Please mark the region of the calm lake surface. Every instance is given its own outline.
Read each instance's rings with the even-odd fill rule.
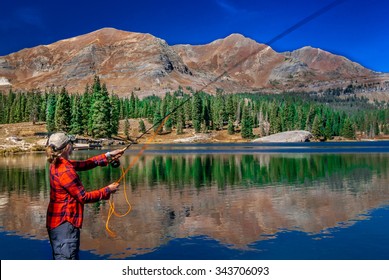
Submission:
[[[202,144],[180,145],[150,145],[126,176],[120,190],[113,198],[116,211],[120,214],[128,211],[125,192],[132,207],[131,213],[123,217],[112,216],[109,222],[109,229],[116,234],[112,236],[105,230],[110,205],[108,201],[85,205],[85,216],[81,237],[81,259],[88,259],[327,259],[389,259],[389,141],[375,142],[274,144]],[[0,259],[51,259],[51,251],[45,226],[46,211],[49,199],[48,171],[44,153],[0,157]],[[102,187],[119,178],[122,170],[105,167],[79,173],[86,188],[90,190]],[[142,145],[135,145],[122,157],[121,166],[128,167],[136,158]],[[75,151],[71,158],[84,159],[107,150],[94,151]]]

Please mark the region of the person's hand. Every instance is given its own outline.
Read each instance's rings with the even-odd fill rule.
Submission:
[[[110,151],[109,153],[111,156],[113,160],[119,159],[122,155],[123,155],[124,151],[123,149],[117,149],[119,150]]]
[[[108,186],[110,190],[110,193],[114,193],[118,190],[119,186],[119,183],[115,182],[113,183],[112,183],[109,185]]]

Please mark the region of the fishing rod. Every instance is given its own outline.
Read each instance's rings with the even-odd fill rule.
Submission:
[[[260,50],[256,50],[250,53],[215,78],[207,84],[202,87],[198,92],[202,91],[206,88],[215,83],[230,72],[235,68],[240,65],[248,59],[253,56],[269,49],[272,44],[279,40],[311,21],[325,13],[329,11],[343,2],[348,0],[336,0],[323,7],[299,21],[284,31],[280,33],[265,43],[266,47]],[[154,128],[166,119],[190,100],[194,95],[190,95],[186,100],[181,103],[155,123],[148,129],[128,145],[122,149],[123,153],[145,135]],[[119,159],[114,158],[111,162],[111,166],[115,168],[119,167],[120,163]]]
[[[327,5],[301,20],[292,26],[276,36],[266,43],[264,44],[268,46],[261,50],[258,50],[251,53],[244,57],[210,82],[202,87],[198,92],[204,91],[203,90],[216,82],[229,72],[244,62],[249,58],[254,55],[259,53],[265,51],[270,48],[270,45],[284,37],[300,27],[332,9],[341,3],[348,0],[336,0]],[[171,114],[172,114],[185,104],[191,100],[194,95],[191,95],[185,100],[168,113],[155,123],[148,129],[139,136],[133,141],[122,149],[123,153],[135,143],[150,131],[157,126],[159,126],[155,129],[154,133],[142,147],[135,158],[131,161],[129,165],[125,170],[122,167],[122,173],[120,177],[116,182],[118,183],[125,178],[126,173],[136,164],[140,157],[143,153],[147,146],[155,137]],[[111,236],[115,236],[115,234],[109,227],[109,222],[112,215],[115,214],[116,216],[123,217],[131,211],[131,206],[125,193],[127,204],[128,202],[129,207],[128,211],[122,215],[117,214],[115,210],[114,203],[110,200],[110,206],[108,215],[106,223],[106,230]],[[119,167],[120,165],[119,157],[112,159],[110,163],[115,168]]]

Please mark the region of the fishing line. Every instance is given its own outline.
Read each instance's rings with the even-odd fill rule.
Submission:
[[[205,89],[219,80],[251,57],[266,51],[271,48],[269,46],[276,42],[294,31],[300,28],[309,22],[328,12],[340,4],[348,0],[335,0],[299,21],[284,31],[274,37],[265,43],[263,44],[267,46],[260,50],[256,50],[251,52],[212,80],[197,91],[197,92],[201,92]],[[188,102],[189,102],[194,95],[191,95],[167,114],[157,121],[143,133],[132,142],[121,150],[125,151],[150,131],[156,127],[152,136],[147,141],[125,170],[123,168],[120,178],[115,182],[120,183],[124,178],[130,169],[136,164],[147,147],[151,143],[162,128],[164,124],[171,115]],[[109,220],[113,214],[117,215],[114,206],[112,194],[110,201],[110,206],[106,226],[107,232],[114,236],[115,234],[109,227]],[[114,159],[112,162],[114,166],[119,166],[118,160]],[[129,209],[122,217],[128,214],[131,210],[131,206],[128,201]],[[127,200],[127,194],[125,194],[126,198]]]
[[[115,216],[122,217],[126,216],[127,214],[131,212],[132,208],[132,207],[128,199],[127,193],[126,189],[125,176],[130,169],[136,164],[149,144],[151,143],[162,128],[166,121],[169,115],[167,115],[162,121],[154,132],[154,134],[150,137],[130,163],[128,167],[125,169],[122,167],[121,177],[120,175],[119,179],[115,182],[120,183],[123,179],[124,190],[124,194],[128,207],[129,205],[127,212],[124,214],[119,214],[116,212],[113,200],[113,193],[111,196],[109,202],[110,207],[108,213],[106,224],[106,231],[112,236],[110,237],[115,237],[116,233],[110,229],[109,224],[109,222],[113,214],[115,214]],[[130,145],[126,146],[123,150],[124,151],[130,147],[132,143]],[[154,126],[151,126],[147,131],[151,130]],[[141,135],[145,135],[145,132],[144,134]]]
[[[118,217],[120,218],[125,216],[131,212],[132,208],[132,206],[130,202],[129,201],[126,189],[126,186],[125,177],[123,177],[123,183],[124,189],[123,187],[124,195],[125,199],[128,206],[128,207],[127,211],[123,214],[120,214],[116,212],[115,207],[113,200],[113,194],[112,197],[109,201],[109,208],[108,215],[106,223],[106,229],[109,234],[113,237],[117,236],[116,235],[116,233],[112,231],[109,227],[109,223],[111,218],[113,214]],[[122,166],[122,174],[124,173],[124,169]]]

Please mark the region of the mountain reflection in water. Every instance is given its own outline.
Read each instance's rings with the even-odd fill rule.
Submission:
[[[169,152],[169,145],[145,154],[126,177],[127,191],[133,210],[124,218],[112,217],[109,227],[118,235],[113,238],[108,235],[105,228],[109,205],[105,202],[86,205],[81,241],[81,249],[112,258],[123,258],[140,255],[153,251],[175,239],[203,236],[213,239],[230,248],[249,250],[251,244],[269,239],[286,230],[296,230],[312,234],[325,233],[328,229],[336,227],[348,227],[357,221],[368,217],[364,213],[389,204],[389,154],[385,152],[375,153],[261,153],[205,152],[207,145],[201,153]],[[44,154],[29,154],[0,159],[0,224],[2,230],[35,239],[47,239],[45,224],[46,209],[49,198],[49,185]],[[108,167],[79,173],[86,188],[92,189],[101,187],[117,179],[121,170]],[[120,191],[114,196],[116,210],[121,214],[127,210],[123,184]],[[84,151],[74,153],[74,158],[83,159],[102,151]],[[125,168],[135,156],[134,152],[128,152],[120,161]],[[179,151],[185,151],[185,147],[180,146]],[[171,146],[170,151],[175,150],[177,146]]]

